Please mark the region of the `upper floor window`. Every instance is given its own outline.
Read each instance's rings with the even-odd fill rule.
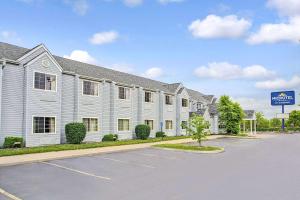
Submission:
[[[87,81],[84,80],[83,83],[83,94],[85,95],[89,95],[98,96],[98,86],[99,84],[97,82]]]
[[[153,102],[153,93],[148,91],[146,91],[145,94],[145,102]]]
[[[170,95],[166,95],[165,98],[165,104],[170,105],[172,105],[172,96]]]
[[[33,133],[55,133],[55,124],[56,122],[55,117],[33,117]]]
[[[149,126],[152,131],[154,128],[154,121],[152,120],[145,120],[145,124]]]
[[[54,75],[47,74],[43,73],[35,72],[34,83],[34,88],[37,89],[47,90],[52,91],[56,91],[56,76]]]
[[[130,89],[125,87],[119,87],[119,99],[129,99],[130,95]]]
[[[206,106],[201,103],[197,103],[197,110],[200,110],[206,108],[204,107]]]
[[[184,99],[183,97],[182,102],[182,107],[188,107],[188,99]]]
[[[83,123],[85,124],[87,132],[97,132],[98,130],[98,119],[96,118],[83,118]]]

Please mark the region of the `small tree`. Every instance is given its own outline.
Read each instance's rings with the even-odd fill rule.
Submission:
[[[300,111],[296,110],[295,110],[291,112],[289,116],[288,125],[292,127],[300,127]]]
[[[67,142],[71,144],[80,144],[84,139],[86,135],[86,128],[84,124],[82,123],[75,122],[73,123],[66,124],[65,129],[65,133]]]
[[[150,126],[144,124],[140,124],[141,125],[137,125],[135,128],[136,137],[139,139],[145,140],[146,139],[149,137],[151,130]]]
[[[280,119],[276,118],[273,118],[270,120],[270,124],[272,128],[280,128],[281,127],[281,123],[282,123]]]
[[[198,142],[200,147],[201,145],[202,147],[202,140],[206,138],[206,137],[209,132],[209,124],[207,121],[206,122],[202,116],[194,114],[190,119],[189,124],[190,125],[182,124],[182,127],[183,125],[191,136],[192,134],[192,138]]]

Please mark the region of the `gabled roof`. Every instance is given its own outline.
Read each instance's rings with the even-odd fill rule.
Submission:
[[[187,90],[187,91],[191,98],[197,101],[204,102],[208,104],[211,103],[211,99],[210,99],[211,97],[208,98],[207,96],[200,92],[194,90],[188,89]]]
[[[245,115],[244,119],[256,119],[255,112],[255,110],[244,110]]]
[[[173,83],[171,84],[165,84],[164,87],[169,88],[167,89],[173,93],[175,93],[178,88],[181,84],[182,83]]]

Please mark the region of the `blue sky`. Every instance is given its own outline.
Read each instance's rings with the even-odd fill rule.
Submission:
[[[0,20],[0,40],[26,47],[32,47],[43,42],[50,50],[54,54],[132,73],[171,83],[176,82],[182,82],[185,86],[209,94],[221,95],[226,94],[231,96],[242,104],[244,108],[263,111],[267,117],[273,117],[281,109],[269,107],[270,91],[286,90],[295,90],[300,93],[300,0],[255,0],[247,1],[229,0],[225,1],[215,0],[206,1],[192,0],[53,0],[8,0],[1,3],[2,20]],[[300,108],[295,106],[289,109],[296,109]]]

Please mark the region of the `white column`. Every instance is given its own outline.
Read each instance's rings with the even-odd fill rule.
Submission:
[[[251,119],[250,121],[250,130],[252,136],[253,134],[253,123]]]
[[[244,135],[246,132],[246,126],[245,128],[246,124],[246,121],[244,119],[243,124],[243,129]]]
[[[257,122],[258,121],[254,120],[254,134],[256,135],[257,134],[257,130],[256,126]]]

